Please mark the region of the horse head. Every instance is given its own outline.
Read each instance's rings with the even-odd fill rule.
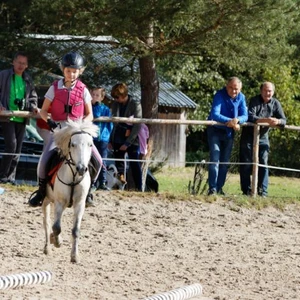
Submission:
[[[91,157],[93,141],[93,137],[97,136],[98,131],[98,127],[91,122],[75,121],[69,120],[64,128],[61,129],[54,133],[54,140],[59,150],[62,157],[68,158],[70,162],[75,168],[77,173],[82,176],[88,169],[89,162]]]

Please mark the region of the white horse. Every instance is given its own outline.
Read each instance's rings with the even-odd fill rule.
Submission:
[[[82,218],[85,210],[85,203],[91,183],[91,178],[89,172],[89,162],[91,158],[93,141],[93,137],[97,135],[98,127],[91,122],[81,122],[68,121],[65,127],[55,132],[54,133],[54,140],[58,148],[63,161],[57,172],[53,188],[48,183],[47,188],[46,197],[43,203],[42,208],[44,217],[43,222],[45,231],[46,239],[44,250],[44,254],[50,254],[51,250],[50,244],[54,244],[55,247],[60,247],[62,242],[61,235],[61,217],[66,207],[73,206],[74,212],[72,234],[72,239],[71,262],[78,262],[78,251],[79,235]],[[51,230],[50,219],[51,203],[54,202],[54,222]]]

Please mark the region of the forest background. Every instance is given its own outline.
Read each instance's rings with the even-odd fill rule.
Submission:
[[[30,69],[34,70],[34,82],[38,82],[48,72],[59,74],[58,59],[62,54],[58,42],[39,43],[29,34],[67,35],[86,36],[86,43],[93,37],[102,35],[114,37],[118,42],[112,42],[113,47],[122,49],[122,53],[128,56],[131,66],[138,62],[140,73],[124,72],[125,66],[112,65],[105,68],[93,61],[93,53],[84,53],[88,62],[88,67],[95,76],[83,79],[91,85],[100,85],[106,80],[138,80],[141,86],[143,118],[157,118],[159,84],[157,73],[169,80],[198,104],[198,108],[194,111],[189,112],[188,119],[206,120],[214,93],[224,86],[226,79],[232,76],[239,76],[243,83],[243,92],[248,99],[259,93],[259,85],[266,80],[274,82],[276,89],[276,96],[281,102],[290,125],[300,126],[300,76],[299,52],[300,38],[299,32],[300,22],[300,0],[188,0],[184,1],[166,0],[14,0],[1,1],[0,36],[1,45],[0,56],[2,63],[10,64],[13,54],[18,50],[24,50],[30,53]],[[300,170],[299,131],[272,130],[270,164]],[[207,154],[207,146],[205,142],[205,127],[197,126],[189,126],[187,149],[187,162],[201,159]],[[150,148],[155,147],[155,132],[159,129],[156,125],[150,127]],[[297,172],[288,172],[288,176],[299,176]],[[78,44],[78,49],[82,44],[82,39]]]

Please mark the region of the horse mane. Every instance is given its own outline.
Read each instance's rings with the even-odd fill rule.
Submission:
[[[93,137],[96,137],[98,133],[98,126],[97,126],[91,122],[85,122],[81,120],[75,121],[69,120],[66,122],[66,126],[61,129],[54,131],[54,141],[57,147],[59,148],[61,156],[67,156],[69,152],[69,145],[70,139],[73,134],[77,132],[83,132],[87,133]]]

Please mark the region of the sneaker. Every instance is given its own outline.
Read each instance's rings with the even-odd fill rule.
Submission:
[[[248,196],[252,196],[251,190],[246,191],[248,192],[244,192],[241,194]]]
[[[105,185],[106,184],[101,184],[100,186],[99,184],[98,190],[110,191],[110,188]]]
[[[93,192],[97,190],[97,188],[94,184],[91,186],[91,190],[89,191]]]
[[[267,198],[268,195],[267,194],[263,192],[259,192],[258,195],[259,196],[263,198]]]
[[[208,196],[215,195],[216,195],[216,191],[214,189],[210,189],[209,191],[208,189]]]
[[[118,174],[118,179],[122,182],[120,183],[125,184],[128,182],[126,182],[124,174]]]
[[[257,192],[258,196],[265,198],[269,195],[268,194],[267,191],[264,191],[263,188],[259,187]]]
[[[89,193],[86,199],[86,203],[85,205],[86,209],[88,207],[94,207],[96,206],[93,200],[93,195],[90,193]]]
[[[225,192],[224,192],[221,188],[218,192],[219,195],[226,196]]]

